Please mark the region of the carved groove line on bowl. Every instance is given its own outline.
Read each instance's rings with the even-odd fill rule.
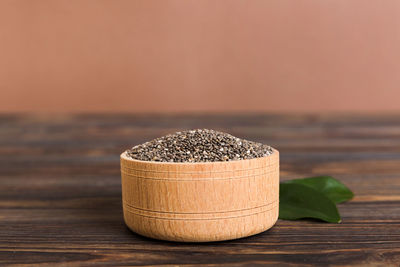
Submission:
[[[222,212],[223,214],[220,212],[210,213],[191,213],[193,214],[187,213],[183,214],[175,213],[171,213],[149,212],[137,209],[136,211],[132,206],[124,205],[125,211],[131,214],[143,217],[165,220],[210,220],[231,219],[256,215],[258,214],[270,212],[274,210],[278,207],[277,202],[279,201],[275,201],[267,205],[257,208],[250,209],[245,212],[241,211],[227,212]],[[203,215],[208,215],[207,217]],[[231,214],[230,216],[227,214]]]
[[[201,173],[207,174],[222,173],[220,174],[239,172],[245,172],[274,167],[276,166],[276,162],[272,164],[268,164],[260,167],[253,168],[251,167],[247,168],[235,169],[233,168],[228,170],[214,171],[210,170],[198,171],[194,171],[190,172],[186,171],[175,171],[169,170],[165,171],[146,169],[134,167],[127,167],[126,165],[121,168],[122,169],[126,170],[127,172],[132,171],[137,171],[149,173],[157,173],[178,174],[196,174],[194,175]],[[130,164],[129,160],[128,162],[124,164]]]
[[[128,202],[124,201],[123,204],[128,207],[132,209],[141,211],[146,212],[150,212],[166,214],[194,214],[192,215],[201,214],[209,214],[224,213],[241,212],[250,210],[257,209],[269,206],[275,204],[279,200],[275,200],[263,205],[256,206],[247,208],[233,210],[219,211],[199,212],[187,212],[169,211],[165,211],[155,210],[145,209],[140,207],[136,207],[132,205]]]
[[[197,177],[182,179],[183,178],[163,177],[152,177],[137,175],[130,173],[125,172],[122,168],[121,173],[127,177],[132,178],[146,179],[155,180],[163,180],[184,181],[197,181],[202,180],[200,181],[207,180],[226,180],[241,179],[245,178],[254,177],[254,178],[266,176],[276,172],[279,170],[279,166],[276,166],[275,169],[267,171],[257,174],[252,174],[237,176],[232,176],[223,178],[217,177]]]

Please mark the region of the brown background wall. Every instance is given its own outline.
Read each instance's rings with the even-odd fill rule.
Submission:
[[[400,111],[400,0],[278,0],[274,1],[242,0],[217,1],[213,0],[131,0],[125,1],[55,0],[17,1],[0,0],[0,111],[76,112],[83,111],[268,111],[373,111]]]

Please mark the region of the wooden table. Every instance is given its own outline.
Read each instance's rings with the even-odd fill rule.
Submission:
[[[275,265],[400,266],[400,116],[374,116],[262,115],[137,115],[103,115],[54,116],[0,115],[0,265],[13,264],[18,265],[27,264],[57,266],[62,262],[64,266],[77,265],[83,266],[102,265],[112,266],[123,265],[242,265]],[[281,151],[281,180],[317,175],[329,174],[339,179],[353,190],[356,196],[353,201],[338,205],[343,220],[342,224],[330,224],[312,220],[292,221],[280,220],[271,230],[255,236],[233,241],[201,244],[192,244],[165,242],[145,238],[133,233],[125,226],[122,218],[119,155],[125,149],[153,138],[179,130],[190,128],[210,128],[226,131],[237,136],[270,144]]]

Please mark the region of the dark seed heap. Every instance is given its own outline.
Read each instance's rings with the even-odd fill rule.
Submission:
[[[262,157],[272,154],[272,150],[270,146],[238,138],[226,133],[204,129],[197,129],[199,130],[182,131],[159,138],[134,147],[126,152],[129,156],[134,159],[145,161],[172,162],[207,162],[226,161],[250,159]]]

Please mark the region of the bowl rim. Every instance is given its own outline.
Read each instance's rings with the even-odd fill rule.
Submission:
[[[227,164],[236,164],[240,163],[256,161],[262,159],[268,158],[274,156],[275,156],[280,153],[279,152],[278,150],[272,147],[271,146],[272,152],[272,153],[266,156],[256,158],[240,160],[225,161],[203,162],[168,162],[150,161],[146,161],[130,158],[132,157],[127,156],[127,150],[120,154],[120,159],[132,162],[144,164],[164,165],[173,166],[185,165],[186,166],[206,165]]]

